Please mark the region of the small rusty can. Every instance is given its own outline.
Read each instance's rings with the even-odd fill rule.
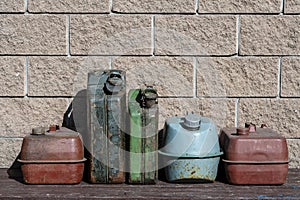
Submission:
[[[88,138],[84,140],[87,151],[87,159],[88,159],[86,167],[87,169],[88,181],[92,183],[121,183],[125,182],[125,163],[124,155],[125,139],[124,132],[126,104],[125,72],[118,70],[109,70],[105,71],[96,71],[88,74],[88,92],[87,99],[88,111],[87,124],[89,131]]]
[[[219,144],[217,130],[216,126],[211,119],[194,114],[189,114],[184,117],[172,117],[166,120],[164,131],[165,143],[163,148],[159,150],[159,154],[163,158],[165,165],[166,179],[171,182],[213,182],[217,175],[219,161],[222,154]]]
[[[232,184],[284,184],[288,173],[288,152],[286,139],[271,129],[267,128],[256,128],[253,124],[248,126],[245,128],[225,128],[221,130],[220,137],[220,144],[224,151],[224,158],[222,159],[222,163],[228,182]]]
[[[24,182],[28,184],[77,184],[82,180],[84,168],[84,151],[82,139],[80,134],[64,127],[50,126],[49,130],[45,132],[45,128],[34,128],[32,134],[27,136],[23,140],[22,147],[19,161],[22,165],[21,166]]]
[[[128,106],[130,118],[130,131],[129,148],[130,152],[129,167],[129,178],[128,182],[134,184],[152,184],[156,183],[157,177],[158,157],[157,153],[158,147],[158,107],[157,94],[156,90],[152,87],[149,86],[145,89],[133,89],[129,91],[129,97]]]

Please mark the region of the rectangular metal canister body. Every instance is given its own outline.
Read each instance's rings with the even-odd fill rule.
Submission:
[[[25,137],[23,140],[22,148],[19,161],[22,163],[21,169],[23,176],[24,182],[28,184],[77,184],[82,180],[84,167],[84,150],[81,135],[78,133],[63,127],[62,127],[57,130],[39,134],[33,134]]]
[[[220,144],[224,151],[224,156],[222,164],[223,165],[228,182],[232,184],[284,184],[288,173],[288,152],[286,139],[270,129],[266,128],[257,128],[255,132],[251,132],[245,135],[238,135],[236,129],[237,128],[225,128],[221,131],[220,138]]]
[[[128,106],[130,118],[130,124],[129,149],[130,153],[129,160],[129,178],[128,182],[134,184],[152,184],[156,183],[157,178],[158,156],[157,152],[158,148],[158,112],[157,95],[156,91],[152,88],[147,88],[144,90],[136,89],[130,90],[129,95]]]
[[[88,123],[89,133],[87,139],[89,141],[85,141],[87,153],[88,154],[87,169],[88,181],[92,183],[121,183],[125,182],[124,165],[125,160],[124,157],[124,137],[124,125],[126,106],[126,102],[125,73],[119,70],[111,70],[107,71],[100,71],[89,73],[88,82],[88,95],[87,99],[88,103]]]

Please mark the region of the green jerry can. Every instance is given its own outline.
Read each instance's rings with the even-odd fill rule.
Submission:
[[[124,128],[125,122],[126,100],[125,72],[118,70],[108,70],[106,71],[96,71],[88,74],[88,92],[87,96],[88,102],[88,111],[87,124],[89,132],[87,141],[85,142],[87,155],[87,177],[89,182],[94,183],[121,183],[125,182],[125,161],[124,157],[125,141]]]
[[[158,96],[156,90],[152,87],[149,86],[145,89],[133,89],[129,91],[128,110],[129,108],[130,122],[129,149],[130,153],[129,160],[129,174],[128,183],[135,184],[155,184],[157,179],[158,156],[157,152],[158,148],[158,103],[157,98]]]

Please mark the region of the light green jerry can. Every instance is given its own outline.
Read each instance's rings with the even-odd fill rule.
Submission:
[[[87,94],[88,116],[87,124],[89,132],[88,138],[85,142],[88,162],[86,164],[88,181],[92,183],[121,183],[125,182],[125,157],[124,152],[125,142],[124,129],[125,121],[126,101],[125,72],[119,70],[109,70],[105,71],[98,71],[89,73],[88,78],[88,96]]]
[[[129,177],[128,182],[134,184],[155,184],[157,179],[158,156],[157,152],[158,144],[158,107],[157,94],[156,90],[151,87],[147,87],[146,89],[133,89],[129,91],[128,107],[129,111],[130,119],[130,125],[129,148],[130,152],[129,167]]]

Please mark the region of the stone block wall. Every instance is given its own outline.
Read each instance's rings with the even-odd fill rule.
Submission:
[[[47,126],[51,124],[62,124],[64,116],[74,105],[86,87],[87,72],[97,69],[124,69],[127,74],[127,89],[144,86],[148,84],[155,85],[159,92],[160,120],[160,129],[168,116],[183,115],[188,111],[211,117],[219,127],[230,126],[242,126],[247,120],[258,125],[264,123],[287,138],[288,143],[291,168],[300,168],[300,37],[300,0],[114,0],[1,0],[0,5],[0,155],[0,167],[9,168],[20,151],[22,139],[34,126]],[[80,111],[77,116],[84,114]]]

